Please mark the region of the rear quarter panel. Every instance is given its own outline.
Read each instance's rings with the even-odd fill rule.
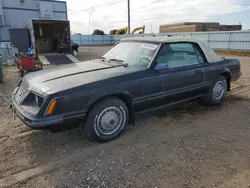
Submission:
[[[236,80],[237,79],[241,76],[241,68],[240,61],[237,59],[225,59],[225,63],[227,68],[229,69],[232,81]]]
[[[217,79],[221,74],[222,73],[225,71],[226,71],[226,65],[224,61],[220,61],[222,62],[212,63],[206,63],[205,68],[205,84],[209,86],[212,85],[213,81]]]
[[[219,62],[213,63],[207,63],[205,66],[205,81],[207,89],[211,86],[216,79],[225,72],[229,74],[231,78],[234,78],[235,76],[239,76],[240,72],[240,64],[239,60],[235,59],[226,59],[224,60]]]

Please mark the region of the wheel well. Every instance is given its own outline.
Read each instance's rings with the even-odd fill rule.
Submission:
[[[111,95],[108,95],[100,98],[93,103],[92,103],[88,109],[89,110],[96,104],[101,101],[108,98],[117,98],[123,101],[126,105],[128,109],[129,113],[129,123],[132,124],[134,123],[133,112],[134,114],[134,109],[132,101],[132,98],[127,94],[115,94]]]
[[[225,76],[225,77],[227,80],[227,91],[230,91],[231,85],[231,75],[227,72],[222,73],[221,75]]]

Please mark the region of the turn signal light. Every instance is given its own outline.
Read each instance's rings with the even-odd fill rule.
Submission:
[[[57,101],[55,99],[53,100],[52,101],[49,106],[47,110],[46,115],[47,116],[51,115],[53,111]]]

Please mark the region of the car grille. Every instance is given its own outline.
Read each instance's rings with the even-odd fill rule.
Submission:
[[[15,99],[18,104],[21,104],[27,96],[29,94],[29,90],[25,89],[22,83],[21,83],[17,90],[15,94]]]

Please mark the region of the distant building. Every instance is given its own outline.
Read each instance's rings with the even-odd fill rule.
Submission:
[[[216,22],[183,22],[185,23],[168,24],[160,25],[160,33],[175,32],[197,32],[214,31],[229,31],[242,30],[242,25],[220,25],[220,23]]]
[[[2,42],[6,42],[10,41],[9,30],[10,29],[15,28],[26,28],[29,19],[35,18],[42,19],[53,19],[66,20],[68,19],[67,12],[67,5],[65,1],[47,0],[0,0],[0,41]]]

